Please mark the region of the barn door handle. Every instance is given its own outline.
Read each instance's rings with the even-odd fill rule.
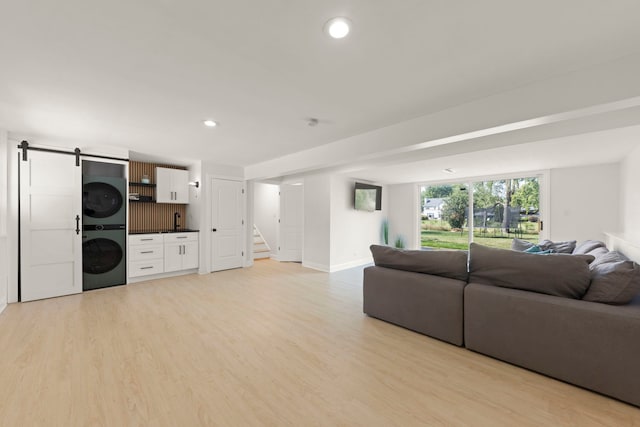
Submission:
[[[80,219],[79,215],[76,215],[76,219],[75,217],[76,223],[76,234],[79,234],[80,231],[79,226]]]

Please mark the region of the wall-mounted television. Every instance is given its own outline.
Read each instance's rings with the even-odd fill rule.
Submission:
[[[358,210],[373,212],[375,210],[382,210],[382,187],[369,184],[355,182],[354,201],[355,209]]]

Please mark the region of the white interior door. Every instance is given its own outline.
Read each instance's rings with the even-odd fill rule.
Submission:
[[[302,185],[280,185],[280,218],[278,242],[278,261],[293,261],[298,262],[302,261],[303,225],[303,196],[304,194]]]
[[[212,229],[211,233],[212,251],[211,267],[212,271],[217,271],[242,267],[244,252],[244,222],[243,207],[244,189],[243,182],[213,178],[212,183]]]
[[[34,151],[28,151],[28,161],[20,161],[20,207],[21,241],[21,301],[28,301],[82,292],[82,240],[81,229],[81,168],[75,166],[75,156]]]

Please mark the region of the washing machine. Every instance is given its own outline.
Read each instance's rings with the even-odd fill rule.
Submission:
[[[124,230],[126,223],[126,204],[127,198],[126,179],[117,177],[96,176],[84,175],[83,180],[83,225],[95,225],[99,224],[108,225],[120,225]]]
[[[125,284],[126,280],[126,234],[124,230],[107,225],[95,225],[93,226],[85,226],[82,237],[83,263],[83,291]]]
[[[122,177],[87,175],[83,175],[83,189],[82,193],[83,207],[83,243],[82,247],[83,259],[83,291],[125,284],[126,280],[126,217],[127,213],[126,204],[127,199],[126,180]]]

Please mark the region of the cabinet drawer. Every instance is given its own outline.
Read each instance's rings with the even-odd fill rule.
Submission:
[[[172,233],[164,235],[164,243],[181,243],[193,241],[198,241],[198,233],[194,232],[187,233]]]
[[[154,259],[162,259],[164,256],[164,246],[161,244],[157,244],[153,245],[135,245],[129,248],[129,252],[130,260],[133,261],[149,260]]]
[[[158,260],[140,261],[129,262],[129,277],[136,277],[155,274],[162,273],[164,272],[164,264],[162,259]]]
[[[129,235],[129,245],[140,245],[157,244],[155,243],[162,244],[163,242],[163,236],[160,234],[141,234],[137,235]]]

